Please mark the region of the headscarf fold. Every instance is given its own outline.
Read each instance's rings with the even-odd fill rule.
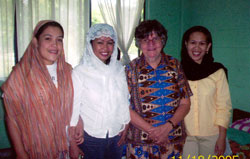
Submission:
[[[207,77],[215,72],[221,68],[223,68],[227,76],[227,69],[220,63],[214,62],[214,58],[212,57],[212,53],[211,51],[205,54],[201,63],[202,64],[199,64],[193,61],[190,57],[187,52],[182,52],[182,58],[181,63],[183,67],[184,72],[188,80],[194,81],[202,79]]]
[[[16,128],[20,133],[24,147],[30,157],[38,159],[41,158],[59,158],[59,155],[66,154],[68,153],[68,148],[66,132],[66,126],[69,125],[72,112],[73,96],[73,86],[71,76],[72,67],[65,60],[64,52],[63,50],[57,61],[57,70],[58,88],[56,88],[45,65],[42,60],[37,48],[38,43],[35,37],[38,30],[45,24],[54,21],[49,20],[45,20],[39,22],[33,32],[32,39],[19,63],[14,66],[13,70],[7,80],[2,86],[2,89],[4,93],[4,99],[7,115],[10,120],[14,121]]]

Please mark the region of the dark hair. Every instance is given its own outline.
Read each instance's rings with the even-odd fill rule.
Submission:
[[[164,47],[167,41],[168,36],[167,35],[167,31],[161,23],[156,20],[145,20],[147,21],[143,21],[136,27],[135,32],[136,46],[139,47],[140,42],[139,40],[143,39],[149,36],[153,31],[160,37],[161,37],[163,46]]]
[[[183,36],[182,43],[181,53],[182,59],[187,57],[184,57],[188,55],[187,49],[185,43],[186,41],[187,43],[189,39],[191,34],[195,32],[202,32],[206,37],[206,41],[207,43],[211,43],[212,44],[212,38],[211,34],[208,29],[202,26],[194,26],[192,27],[185,32]],[[208,52],[209,53],[207,54],[212,56],[212,46],[214,45],[211,45],[211,46]]]
[[[44,30],[51,26],[54,27],[58,27],[62,32],[64,38],[64,32],[63,28],[58,22],[52,21],[53,22],[49,22],[41,26],[37,32],[35,36],[37,39],[38,40],[40,35],[41,35]]]

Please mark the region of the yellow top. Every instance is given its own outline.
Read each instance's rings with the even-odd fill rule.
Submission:
[[[200,80],[194,81],[188,81],[190,85],[191,89],[193,93],[193,96],[191,96],[191,106],[190,111],[187,115],[184,120],[186,126],[187,134],[190,136],[208,136],[215,135],[219,133],[219,126],[227,128],[230,120],[232,106],[231,101],[228,83],[226,77],[225,73],[223,69],[220,69],[215,72],[206,78]]]

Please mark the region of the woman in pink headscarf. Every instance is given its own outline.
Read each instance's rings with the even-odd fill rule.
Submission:
[[[73,86],[71,76],[72,66],[65,61],[63,46],[64,33],[62,26],[55,21],[40,21],[35,28],[32,39],[25,52],[20,62],[16,64],[6,82],[3,84],[2,89],[4,93],[4,101],[7,114],[6,116],[8,128],[18,159],[28,158],[43,159],[56,159],[54,158],[61,159],[68,158],[69,154],[66,127],[69,124],[72,112],[73,96]]]

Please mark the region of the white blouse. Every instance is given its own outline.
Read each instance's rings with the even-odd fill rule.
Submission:
[[[56,87],[58,86],[57,75],[57,62],[53,62],[55,63],[51,65],[46,65],[47,68],[52,80]]]
[[[109,137],[113,137],[117,135],[125,128],[125,124],[128,124],[130,120],[129,107],[129,94],[125,74],[124,68],[117,68],[115,73],[104,73],[86,68],[82,65],[78,65],[73,71],[72,77],[74,88],[74,97],[73,112],[71,120],[70,126],[76,126],[80,115],[83,120],[84,124],[84,130],[90,135],[97,138],[106,138],[107,132]]]

